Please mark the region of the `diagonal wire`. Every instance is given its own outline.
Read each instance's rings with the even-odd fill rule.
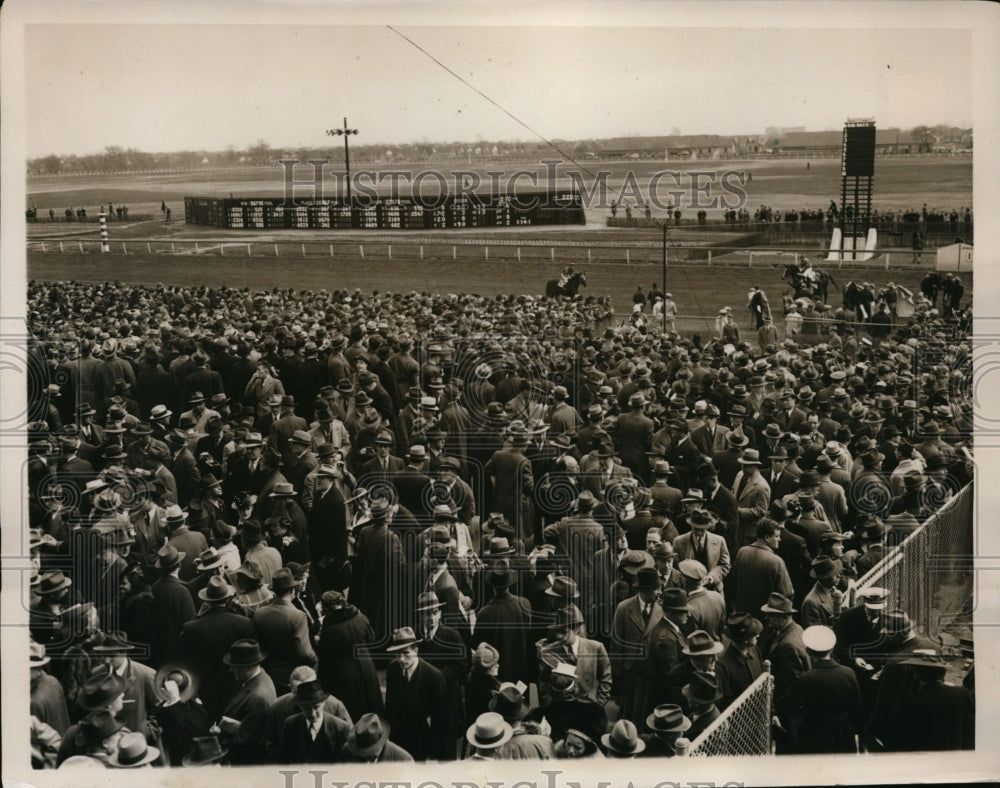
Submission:
[[[386,27],[409,43],[435,63],[497,108],[502,112],[534,135],[566,159],[570,161],[593,178],[597,178],[596,174],[591,171],[557,146],[557,145],[516,116],[478,88],[439,60],[414,41],[390,25],[386,25]]]

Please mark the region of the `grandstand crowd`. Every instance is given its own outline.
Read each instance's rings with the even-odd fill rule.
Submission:
[[[938,632],[917,632],[902,602],[877,586],[855,593],[858,580],[972,479],[969,327],[917,295],[914,314],[874,339],[843,310],[835,330],[762,345],[607,323],[603,305],[583,299],[174,287],[31,282],[28,289],[30,442],[26,492],[30,522],[31,744],[36,768],[553,758],[672,757],[710,727],[769,666],[774,680],[774,740],[779,754],[972,748],[974,713],[972,687],[949,684]]]

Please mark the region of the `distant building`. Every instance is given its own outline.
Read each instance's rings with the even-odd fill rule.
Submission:
[[[597,154],[606,158],[645,159],[653,158],[672,159],[715,159],[733,155],[738,151],[733,137],[717,135],[677,135],[660,137],[637,137],[615,138],[603,141]]]

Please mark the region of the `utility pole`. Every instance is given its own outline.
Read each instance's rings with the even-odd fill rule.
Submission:
[[[359,130],[348,128],[346,117],[343,120],[343,128],[329,129],[325,132],[329,136],[343,136],[345,147],[345,164],[347,187],[347,197],[348,205],[351,206],[351,186],[349,156],[349,150],[348,139],[350,135],[357,135]]]

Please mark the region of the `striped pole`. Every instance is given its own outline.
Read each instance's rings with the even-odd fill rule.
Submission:
[[[106,220],[106,214],[102,211],[99,215],[99,219],[101,238],[101,249],[102,253],[106,253],[110,251],[110,246],[108,240],[108,236]]]

